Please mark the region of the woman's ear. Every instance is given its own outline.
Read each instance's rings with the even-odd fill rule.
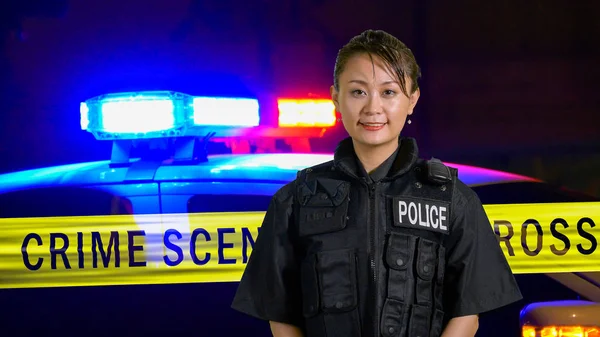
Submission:
[[[334,85],[333,84],[330,88],[330,94],[333,102],[337,111],[339,112],[339,101],[338,103],[339,94]]]
[[[412,115],[414,109],[420,97],[420,89],[418,89],[413,93],[411,94],[409,98],[410,102],[409,104],[408,115]]]

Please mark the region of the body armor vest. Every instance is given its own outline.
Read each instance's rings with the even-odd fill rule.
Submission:
[[[441,334],[444,320],[443,290],[446,255],[444,241],[451,230],[452,198],[457,172],[435,159],[427,161],[418,160],[411,170],[400,176],[371,183],[357,177],[352,177],[338,169],[330,162],[299,172],[296,182],[295,225],[294,229],[297,253],[301,260],[301,284],[306,337],[326,336],[355,337],[362,336],[437,337]]]

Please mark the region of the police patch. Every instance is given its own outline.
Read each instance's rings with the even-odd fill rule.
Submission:
[[[445,234],[449,234],[450,213],[450,203],[437,200],[426,199],[406,197],[393,197],[394,226],[416,229],[433,231]]]

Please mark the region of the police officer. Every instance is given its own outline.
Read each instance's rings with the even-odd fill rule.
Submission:
[[[457,171],[435,159],[421,160],[415,139],[399,136],[410,117],[421,93],[417,82],[420,70],[410,50],[400,41],[385,32],[368,30],[355,37],[339,51],[334,70],[334,83],[331,89],[332,98],[350,137],[339,143],[332,161],[300,171],[296,180],[280,189],[273,197],[232,305],[234,309],[270,322],[273,336],[339,337],[376,336],[474,336],[478,326],[478,315],[521,299],[521,294],[477,195],[457,178]]]

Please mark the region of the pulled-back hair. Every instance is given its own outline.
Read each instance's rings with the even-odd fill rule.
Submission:
[[[392,35],[381,30],[367,30],[362,33],[354,37],[345,45],[339,51],[335,62],[334,75],[334,88],[339,91],[339,79],[349,59],[358,54],[366,53],[373,59],[373,55],[380,58],[389,69],[395,74],[403,92],[407,96],[415,92],[419,87],[418,80],[421,76],[421,71],[411,50],[402,42]],[[406,87],[406,77],[410,78],[412,85],[408,90]]]

